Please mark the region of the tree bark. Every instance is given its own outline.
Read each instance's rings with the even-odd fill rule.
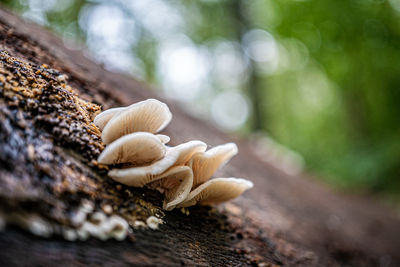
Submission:
[[[0,209],[7,226],[0,236],[0,262],[1,266],[22,265],[124,265],[157,266],[180,265],[219,266],[336,265],[371,266],[394,266],[400,264],[400,220],[395,211],[366,196],[351,196],[335,192],[305,175],[289,176],[258,158],[249,143],[220,132],[208,123],[192,117],[174,103],[167,100],[174,117],[166,131],[174,144],[194,139],[203,140],[212,145],[233,141],[238,143],[240,154],[217,175],[226,176],[247,177],[255,183],[255,187],[236,200],[216,208],[191,207],[188,214],[177,209],[167,213],[160,208],[162,196],[153,190],[125,187],[108,178],[105,170],[94,161],[103,148],[98,130],[91,122],[99,104],[105,109],[115,106],[125,106],[150,97],[161,99],[144,84],[124,75],[108,72],[83,56],[81,52],[70,50],[63,45],[62,41],[41,27],[26,22],[5,10],[0,10],[0,161]],[[162,216],[164,223],[157,230],[132,228],[128,238],[123,241],[90,239],[86,241],[68,242],[55,231],[48,238],[36,237],[23,229],[39,230],[32,226],[32,219],[24,224],[22,218],[41,218],[55,225],[69,225],[76,209],[83,201],[92,203],[95,210],[103,210],[107,205],[112,207],[112,213],[121,216],[131,223],[152,215]]]

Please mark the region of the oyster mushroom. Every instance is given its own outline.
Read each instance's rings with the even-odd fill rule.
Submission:
[[[185,201],[178,204],[177,207],[187,207],[195,205],[205,205],[218,204],[235,198],[242,194],[245,191],[253,187],[253,183],[245,179],[239,178],[216,178],[210,180],[199,186],[189,194]]]
[[[163,206],[164,210],[171,210],[178,204],[185,200],[189,193],[192,187],[193,181],[193,174],[191,169],[187,166],[175,166],[160,175],[154,177],[154,181],[148,186],[151,188],[155,188],[165,194],[165,198]]]
[[[115,111],[110,111],[105,115],[99,114],[95,119],[98,117],[97,122],[100,126],[105,125],[102,131],[102,140],[105,144],[109,144],[120,137],[134,132],[145,132],[156,133],[160,131],[170,122],[172,115],[166,104],[154,99],[149,99],[144,101],[133,104],[131,106]]]
[[[149,183],[154,181],[158,177],[157,175],[161,174],[168,169],[173,166],[178,166],[187,164],[188,162],[195,153],[205,151],[207,146],[206,144],[200,141],[195,140],[184,143],[174,147],[168,147],[164,158],[149,165],[144,166],[121,169],[112,169],[108,174],[111,178],[118,182],[122,183],[129,186],[141,187]]]
[[[126,109],[126,107],[118,107],[116,108],[112,108],[102,112],[95,117],[93,123],[102,131],[106,124],[116,115],[120,113]]]
[[[210,179],[217,169],[221,167],[231,159],[235,155],[238,153],[238,149],[235,143],[228,143],[226,144],[217,146],[212,148],[205,152],[201,152],[194,154],[188,165],[192,168],[194,177],[193,180],[193,188],[200,184],[201,184]]]
[[[164,209],[170,210],[176,207],[186,207],[198,204],[202,205],[217,204],[235,198],[253,186],[252,182],[239,178],[218,178],[209,180],[216,170],[230,160],[238,151],[236,144],[230,143],[218,146],[206,151],[207,145],[200,141],[192,141],[173,147],[164,146],[171,140],[168,136],[156,133],[162,130],[170,121],[172,116],[167,106],[163,103],[154,99],[149,99],[126,107],[114,108],[103,112],[96,116],[94,122],[102,131],[102,140],[107,146],[98,158],[98,163],[107,164],[128,163],[119,169],[113,169],[107,174],[114,180],[129,186],[140,187],[146,186],[160,190],[165,194]],[[124,227],[116,227],[112,232],[118,232]]]
[[[165,147],[159,138],[155,135],[150,133],[142,132],[136,132],[122,137],[113,142],[104,149],[98,158],[98,162],[104,164],[130,163],[136,165],[150,163],[160,159],[165,155],[166,151]]]

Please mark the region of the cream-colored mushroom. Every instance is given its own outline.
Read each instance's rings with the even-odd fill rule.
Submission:
[[[205,205],[218,204],[235,198],[242,194],[245,191],[253,187],[253,183],[245,179],[239,178],[216,178],[210,180],[199,186],[189,194],[186,200],[177,205],[177,207],[185,207],[192,206],[197,204],[201,205]]]
[[[201,152],[194,154],[188,165],[192,168],[194,177],[193,180],[193,188],[200,184],[210,179],[217,169],[221,167],[230,160],[233,156],[237,154],[238,150],[236,144],[232,143],[228,143],[226,144],[217,146],[205,152]]]
[[[163,144],[167,144],[170,140],[170,137],[166,135],[160,134],[155,135],[158,137]]]
[[[116,108],[112,108],[102,112],[95,117],[93,123],[102,131],[106,124],[116,115],[120,113],[126,109],[126,107],[118,107]]]
[[[129,134],[122,137],[113,142],[105,148],[98,158],[98,162],[104,164],[130,163],[134,165],[144,164],[148,164],[155,161],[160,159],[164,156],[166,152],[166,148],[157,136],[153,134],[144,132],[134,132],[136,133]]]
[[[167,147],[167,151],[165,155],[162,159],[151,164],[146,166],[136,167],[121,169],[113,169],[107,174],[114,180],[129,186],[141,187],[148,183],[153,182],[157,175],[161,174],[168,169],[173,166],[185,165],[191,158],[195,153],[205,151],[207,146],[206,144],[200,141],[189,141],[191,142],[184,143],[174,147]]]
[[[171,210],[178,204],[185,200],[189,193],[192,187],[193,179],[193,174],[191,169],[187,166],[176,166],[171,168],[165,172],[155,177],[153,182],[149,185],[150,188],[154,188],[158,189],[165,194],[165,198],[163,206],[164,210]]]
[[[136,103],[115,114],[105,125],[102,131],[102,140],[105,144],[109,144],[120,137],[131,133],[140,131],[154,133],[161,131],[170,121],[172,117],[172,115],[167,105],[155,99],[150,99]],[[103,114],[104,120],[98,119],[104,122],[108,116]],[[111,116],[112,112],[108,115]]]

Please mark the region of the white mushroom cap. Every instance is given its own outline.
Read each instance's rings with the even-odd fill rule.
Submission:
[[[158,137],[153,134],[145,132],[136,132],[122,137],[118,139],[114,142],[109,145],[103,150],[98,159],[98,162],[104,164],[130,163],[135,164],[147,164],[155,161],[160,159],[165,156],[166,151],[165,147]]]
[[[160,188],[165,194],[165,198],[163,208],[166,210],[171,210],[178,204],[185,200],[189,193],[192,187],[193,181],[193,174],[191,168],[187,166],[175,166],[163,173],[153,179],[157,181],[148,186],[152,188]]]
[[[228,143],[226,144],[217,146],[205,152],[196,153],[189,162],[189,166],[192,168],[194,177],[193,186],[194,187],[210,179],[217,169],[221,167],[231,159],[235,155],[238,153],[238,149],[235,143]]]
[[[112,108],[102,112],[95,117],[93,123],[102,131],[106,124],[116,115],[120,113],[126,109],[126,107],[118,107],[116,108]]]
[[[124,169],[112,169],[108,174],[111,178],[118,182],[122,183],[129,186],[141,187],[149,183],[154,181],[156,176],[162,173],[168,169],[173,166],[185,165],[195,153],[205,151],[207,145],[200,141],[189,141],[191,142],[184,143],[174,147],[167,147],[167,151],[164,158],[149,165],[145,166],[128,168]]]
[[[118,114],[114,115],[108,122],[103,129],[102,134],[102,141],[106,144],[110,143],[122,136],[131,133],[140,131],[154,133],[161,131],[170,121],[172,119],[172,115],[167,105],[155,99],[149,99],[144,101],[136,103],[126,108]]]
[[[158,137],[163,144],[167,144],[170,140],[170,137],[166,135],[160,134],[155,135]]]
[[[190,193],[185,201],[177,205],[177,207],[185,207],[192,206],[197,204],[202,205],[218,204],[235,198],[242,194],[245,191],[253,187],[253,183],[248,180],[240,178],[216,178],[208,181],[198,187]]]

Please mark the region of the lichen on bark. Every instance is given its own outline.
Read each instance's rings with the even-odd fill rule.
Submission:
[[[150,216],[162,216],[163,212],[157,207],[157,201],[149,202],[142,197],[144,190],[133,190],[108,179],[106,173],[107,167],[97,164],[96,159],[104,147],[99,129],[92,123],[94,116],[100,112],[102,107],[81,98],[75,90],[68,84],[66,75],[43,64],[39,66],[19,58],[13,57],[3,50],[0,54],[0,167],[0,197],[4,198],[5,205],[0,212],[8,223],[19,225],[29,229],[29,223],[25,219],[35,216],[40,218],[50,225],[52,233],[61,234],[56,225],[66,226],[72,229],[80,226],[73,223],[82,201],[90,202],[93,207],[92,213],[106,210],[107,214],[121,216],[134,226],[136,221],[145,221]]]

